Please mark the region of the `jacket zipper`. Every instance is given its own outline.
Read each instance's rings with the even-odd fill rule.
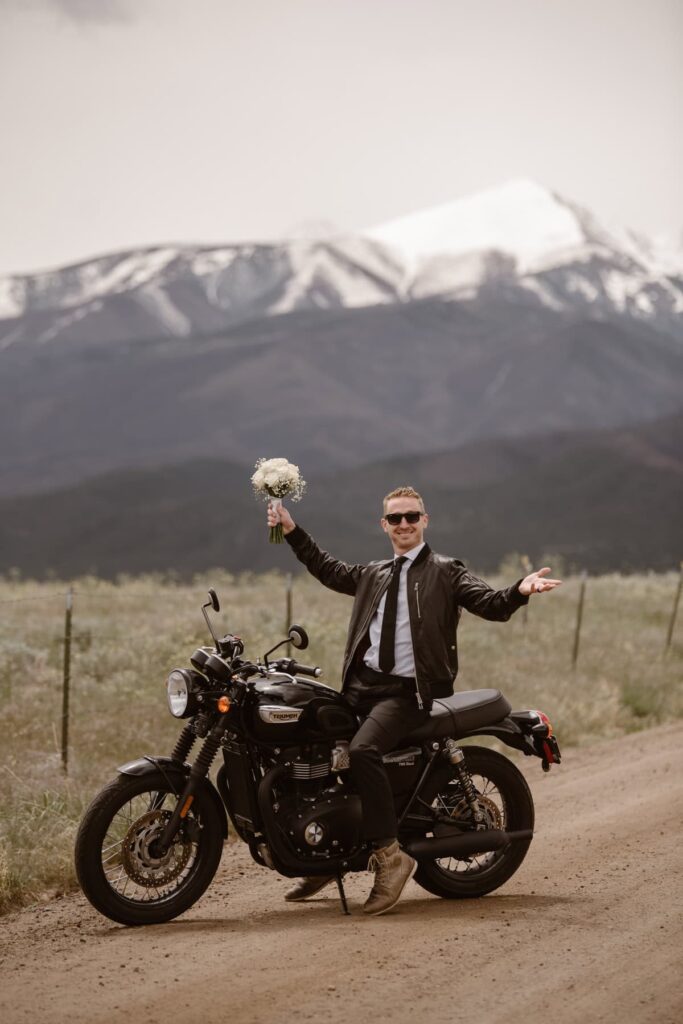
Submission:
[[[414,647],[412,633],[412,628],[410,628],[411,640],[411,648],[413,656],[413,660],[415,669],[415,683],[417,703],[419,710],[424,710],[424,706],[419,688],[417,669],[417,664]],[[415,582],[414,590],[416,598],[418,617],[421,621],[421,616],[419,604],[419,598],[418,594],[419,582]],[[409,617],[409,627],[410,625],[410,615]]]
[[[369,611],[358,634],[358,639],[354,647],[349,656],[348,663],[348,667],[352,664],[356,651],[364,633],[368,626],[372,617],[376,610],[380,602],[383,595],[388,588],[390,581],[389,577],[378,593],[376,601],[371,604]]]

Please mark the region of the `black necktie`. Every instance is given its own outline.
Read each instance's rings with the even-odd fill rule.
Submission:
[[[408,559],[404,556],[400,556],[394,560],[392,579],[387,590],[381,631],[379,653],[379,667],[382,672],[390,674],[394,668],[395,660],[395,636],[399,585],[402,565]]]

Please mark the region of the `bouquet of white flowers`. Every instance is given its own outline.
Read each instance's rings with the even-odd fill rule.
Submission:
[[[265,497],[270,503],[272,508],[278,508],[282,503],[281,499],[286,496],[290,497],[294,502],[300,500],[305,489],[306,485],[300,474],[299,467],[282,458],[274,458],[270,459],[260,458],[256,464],[256,470],[250,479],[257,497]],[[273,543],[282,543],[284,535],[282,526],[279,522],[276,526],[270,528],[269,540]]]

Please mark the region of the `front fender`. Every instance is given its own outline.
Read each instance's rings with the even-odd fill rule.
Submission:
[[[118,767],[117,771],[122,774],[137,776],[149,774],[157,770],[172,777],[185,777],[189,775],[190,765],[181,763],[169,757],[162,757],[146,755]]]
[[[118,773],[135,776],[143,776],[158,771],[162,773],[176,795],[180,796],[184,788],[190,773],[190,764],[183,764],[169,757],[157,757],[146,755],[118,767]],[[197,779],[197,788],[207,795],[213,804],[221,823],[224,839],[228,836],[227,816],[224,805],[216,789],[207,778]]]

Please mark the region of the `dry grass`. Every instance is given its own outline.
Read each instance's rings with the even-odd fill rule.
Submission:
[[[75,581],[69,764],[68,779],[61,773],[59,757],[65,585],[9,581],[1,582],[0,695],[5,716],[0,764],[0,911],[45,893],[64,891],[74,884],[72,854],[74,834],[85,806],[123,761],[147,752],[169,753],[179,729],[166,710],[164,684],[169,668],[185,664],[193,647],[208,640],[199,608],[209,584],[216,587],[223,603],[219,626],[243,636],[251,656],[263,651],[284,633],[284,579],[277,574],[235,579],[216,571],[188,586],[150,577],[111,583],[91,578]],[[675,718],[683,713],[681,626],[667,657],[662,652],[678,576],[671,575],[607,576],[589,580],[577,671],[570,664],[579,580],[570,578],[558,592],[533,599],[526,623],[521,611],[507,624],[487,623],[465,614],[460,629],[460,689],[498,686],[516,707],[540,707],[551,716],[562,744],[584,744]],[[327,591],[308,576],[295,579],[294,619],[307,627],[312,641],[305,660],[322,665],[332,686],[340,666],[350,606],[350,599]]]

